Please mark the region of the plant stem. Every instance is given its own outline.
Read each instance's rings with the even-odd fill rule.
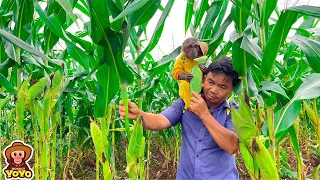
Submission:
[[[121,89],[122,99],[123,105],[125,108],[125,126],[127,137],[126,135],[127,139],[127,141],[129,144],[130,136],[129,122],[128,115],[128,98],[127,89],[126,85],[121,84]]]
[[[313,108],[315,115],[316,120],[315,118],[315,120],[317,124],[315,124],[315,128],[317,139],[317,144],[319,148],[320,144],[320,118],[318,114],[317,106],[317,102],[316,99],[317,98],[313,99]]]
[[[274,113],[273,115],[274,107],[272,106],[270,107],[269,108],[268,106],[267,111],[268,127],[270,143],[270,152],[273,159],[274,161],[276,156],[275,153],[275,141],[274,124]]]
[[[36,115],[35,107],[35,103],[36,102],[32,101],[30,103],[30,109],[32,116],[32,122],[34,134],[34,152],[35,162],[34,166],[35,172],[34,176],[36,180],[40,179],[39,178],[39,163],[40,165],[39,158],[39,154],[38,133],[37,135],[38,129],[38,125]]]
[[[55,176],[56,168],[55,164],[56,156],[56,142],[57,136],[56,129],[58,120],[59,122],[60,116],[60,115],[58,111],[57,111],[52,119],[52,140],[51,157],[51,179],[54,180],[55,180]]]
[[[68,151],[66,159],[67,161],[64,169],[63,174],[64,179],[67,179],[67,175],[69,167],[70,157],[70,150],[71,146],[70,148],[71,140],[71,121],[69,117],[68,119],[68,124],[69,128],[68,137]]]

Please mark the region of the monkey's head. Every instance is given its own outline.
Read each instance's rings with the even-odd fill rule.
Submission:
[[[197,38],[191,37],[189,38],[188,38],[183,42],[182,47],[182,52],[184,52],[186,56],[187,56],[191,59],[194,59],[200,57],[204,55],[200,47],[200,43]]]
[[[208,44],[204,42],[199,42],[199,40],[197,38],[191,37],[187,39],[182,43],[182,49],[181,47],[182,52],[191,59],[194,59],[202,56],[207,54],[208,50]]]

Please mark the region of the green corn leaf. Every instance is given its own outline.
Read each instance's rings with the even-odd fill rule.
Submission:
[[[221,9],[223,2],[224,1],[214,1],[209,8],[207,12],[207,14],[203,24],[203,26],[200,30],[199,37],[201,39],[208,37],[212,29],[213,24],[218,16],[221,10]],[[220,36],[218,35],[216,35],[216,37]],[[217,39],[219,38],[215,38]]]
[[[103,149],[104,151],[104,147],[102,138],[104,137],[100,129],[96,124],[97,123],[91,122],[90,125],[90,131],[93,142],[94,143],[96,156],[102,164],[105,160],[106,160],[104,154],[105,156]]]
[[[209,6],[208,1],[209,0],[202,0],[200,6],[198,10],[196,11],[195,16],[194,28],[196,29],[199,25],[204,15],[204,14],[207,10]]]
[[[199,64],[205,64],[207,62],[208,58],[208,56],[201,56],[203,57],[195,58],[194,61],[195,61]]]
[[[7,69],[15,65],[16,63],[15,61],[10,58],[8,58],[6,57],[7,60],[3,61],[2,62],[0,65],[0,73],[6,73]],[[6,56],[6,53],[5,52],[1,52],[0,55],[1,57],[2,55]]]
[[[3,109],[5,106],[9,101],[11,96],[6,96],[6,98],[0,102],[0,110],[4,110]]]
[[[274,124],[275,130],[275,134],[276,134],[284,130],[285,130],[292,125],[298,116],[301,108],[301,100],[290,100],[288,104],[275,113],[274,117],[275,121]]]
[[[253,125],[254,125],[254,121],[251,109],[248,105],[246,101],[245,100],[245,96],[244,92],[240,95],[239,104],[239,109],[238,111],[240,115],[250,123]]]
[[[304,83],[299,87],[294,96],[287,104],[287,105],[279,110],[275,115],[275,133],[277,133],[287,129],[288,128],[292,125],[298,116],[301,108],[301,100],[304,99],[312,99],[317,97],[320,96],[320,74],[310,74],[304,81]]]
[[[73,43],[67,41],[66,43],[67,45],[67,50],[68,52],[74,60],[78,62],[81,66],[83,66],[85,70],[88,70],[89,68],[89,60],[88,56],[84,51],[79,48]]]
[[[165,10],[163,11],[161,16],[158,21],[154,32],[147,47],[145,49],[137,58],[135,61],[135,64],[141,64],[143,60],[147,53],[151,51],[157,44],[161,36],[164,26],[165,21],[172,8],[174,1],[175,0],[169,0],[167,4],[166,5]]]
[[[134,13],[129,14],[128,19],[128,23],[129,23],[131,27],[138,25],[141,25],[149,22],[149,21],[154,15],[159,7],[161,3],[161,1],[159,0],[148,0],[138,11],[132,12]]]
[[[253,123],[242,117],[237,110],[233,107],[231,107],[232,122],[236,133],[238,135],[240,142],[244,143],[247,147],[251,147],[252,141],[255,135],[255,127]]]
[[[303,102],[303,106],[309,118],[314,125],[315,127],[318,123],[318,119],[319,120],[316,116],[312,108],[305,102]]]
[[[226,20],[224,22],[222,26],[221,24],[224,19],[228,19],[229,18],[230,18],[232,22],[231,15],[230,13],[227,18],[225,18],[225,14],[227,11],[229,3],[229,1],[224,1],[222,5],[221,10],[217,19],[215,23],[214,27],[212,31],[213,35],[215,35],[219,30],[220,32],[220,28],[223,28],[223,25],[225,25]]]
[[[97,81],[96,97],[94,113],[96,118],[97,117],[101,117],[104,115],[106,107],[116,94],[118,91],[120,86],[119,85],[119,80],[117,76],[114,76],[115,73],[116,75],[116,71],[106,64],[102,64],[96,73]]]
[[[145,137],[142,137],[141,141],[141,145],[139,153],[139,158],[143,158],[144,157],[145,147],[146,143],[145,145]]]
[[[242,12],[249,16],[250,16],[254,19],[258,21],[259,21],[259,19],[253,15],[250,11],[250,6],[247,5],[251,2],[250,1],[246,1],[245,4],[243,1],[235,0],[230,0],[231,2],[239,8],[240,8]]]
[[[282,95],[288,99],[289,99],[289,98],[286,93],[284,89],[279,85],[273,82],[271,82],[263,81],[262,83],[261,81],[261,86],[263,86],[259,89],[262,91],[262,90],[271,91],[275,92]]]
[[[258,91],[257,86],[253,78],[251,67],[248,67],[247,72],[247,77],[248,89],[248,93],[250,97],[254,97],[258,96]]]
[[[92,40],[97,44],[103,38],[109,37],[107,36],[106,36],[104,30],[110,27],[110,23],[109,18],[105,18],[108,17],[109,17],[109,12],[104,8],[108,7],[107,1],[105,0],[87,0],[89,6],[90,18],[91,18],[90,25],[90,35]]]
[[[241,0],[243,1],[235,0],[231,0],[232,3],[237,7],[233,7],[231,11],[231,16],[235,24],[236,29],[239,34],[242,35],[243,30],[244,31],[247,26],[247,20],[249,16],[249,15],[255,19],[257,20],[257,18],[250,12],[251,6],[251,0]]]
[[[151,78],[163,72],[163,70],[167,68],[169,66],[170,62],[172,62],[181,52],[181,46],[178,47],[172,52],[167,56],[158,61],[158,63],[156,67],[155,67],[150,70],[151,74]]]
[[[250,175],[252,178],[254,175],[254,167],[253,158],[248,148],[244,143],[240,142],[239,144],[239,148],[240,150],[241,156]]]
[[[260,25],[261,27],[265,27],[268,22],[268,20],[275,8],[276,8],[278,0],[267,0],[263,1],[261,13],[260,18]]]
[[[63,84],[63,77],[60,71],[56,71],[53,77],[51,84],[51,86],[49,90],[50,99],[51,99],[50,103],[50,107],[53,108],[57,101],[58,101],[59,97],[62,92]]]
[[[36,103],[35,104],[35,112],[37,116],[38,120],[37,118],[39,124],[40,130],[41,133],[44,134],[44,121],[43,110],[44,112],[42,104],[37,100],[36,100],[32,102]]]
[[[255,138],[255,141],[251,144],[254,144],[252,145],[258,147],[256,152],[255,153],[256,158],[261,174],[262,179],[271,179],[278,180],[279,178],[278,172],[276,166],[276,165],[269,152],[262,142],[261,142],[259,138]],[[254,146],[253,148],[255,148]]]
[[[194,8],[193,10],[194,4],[194,0],[187,0],[186,10],[185,17],[185,27],[184,29],[185,35],[190,25],[192,17],[194,13]]]
[[[29,101],[30,103],[30,101],[35,99],[39,94],[43,92],[46,85],[46,78],[44,77],[40,79],[36,84],[32,85],[28,91],[28,96],[27,101]]]
[[[299,27],[300,30],[300,28],[303,29],[307,29],[312,28],[313,25],[315,21],[315,18],[311,17],[307,17]],[[290,44],[284,56],[284,58],[287,62],[296,48],[296,45],[292,42],[290,42]],[[297,30],[295,34],[295,35],[299,35],[300,34]]]
[[[139,1],[134,1],[125,8],[113,21],[113,22],[126,16],[142,8],[148,1],[149,0],[141,0]]]
[[[32,46],[25,42],[13,35],[1,29],[0,30],[0,35],[13,44],[18,46],[26,51],[31,52],[29,53],[33,54],[54,64],[61,65],[63,62],[60,60],[53,60],[48,57],[44,54]]]
[[[304,175],[303,176],[304,170],[303,171],[304,164],[302,158],[300,149],[299,148],[299,141],[297,135],[297,133],[293,125],[291,127],[290,125],[289,131],[291,139],[291,141],[293,145],[295,153],[295,155],[297,159],[297,164],[298,178],[301,179],[303,179]],[[302,178],[301,177],[302,175]]]
[[[139,122],[137,122],[135,127],[130,138],[128,149],[128,153],[129,153],[131,157],[138,158],[140,153],[140,150],[142,146],[141,141],[142,143],[143,135],[143,128],[140,120]]]
[[[16,94],[15,90],[11,84],[7,79],[7,78],[0,73],[0,86],[3,86],[8,92],[12,94]]]
[[[266,79],[269,77],[273,68],[275,61],[277,55],[290,30],[292,25],[296,22],[296,19],[298,15],[298,13],[290,11],[285,11],[285,12],[281,14],[279,19],[276,24],[274,28],[269,41],[267,42],[263,56],[261,66],[265,68],[262,68],[262,73]]]
[[[24,117],[25,119],[24,112],[25,108],[27,104],[26,105],[26,101],[28,90],[28,85],[31,79],[31,77],[28,78],[28,79],[23,82],[18,93],[16,107],[16,119],[18,127],[18,137],[21,139],[23,139],[24,129]]]
[[[77,18],[74,14],[73,12],[73,8],[71,4],[70,0],[56,0],[66,12],[71,19],[75,22],[76,22]]]
[[[320,73],[320,60],[319,62],[320,56],[320,42],[298,35],[296,35],[289,38],[290,39],[291,39],[293,43],[299,46],[305,54],[306,57],[311,67],[315,72]]]
[[[302,6],[294,6],[287,9],[285,10],[288,10],[300,13],[306,15],[318,18],[320,18],[320,7],[314,6],[300,5]]]
[[[56,13],[52,13],[48,18],[48,16],[42,9],[36,0],[34,0],[34,6],[36,11],[39,15],[42,20],[49,29],[56,35],[61,38],[65,40],[67,39],[67,37],[62,27],[61,23],[58,18],[55,14]]]
[[[107,1],[108,3],[108,8],[110,11],[111,16],[112,14],[112,18],[116,18],[121,12],[123,8],[122,6],[120,9],[114,1]],[[120,32],[122,27],[122,25],[125,21],[124,22],[124,18],[125,17],[121,18],[116,21],[111,22],[110,27],[117,32]],[[90,16],[90,15],[91,14],[87,15]]]
[[[250,54],[242,49],[241,46],[243,39],[244,36],[242,36],[235,41],[232,46],[232,64],[234,69],[238,72],[239,76],[245,76],[247,71],[246,69],[252,65],[254,61],[254,57]]]
[[[84,14],[89,17],[90,15],[88,9],[87,3],[82,3],[85,5],[83,6],[79,3],[77,3],[75,7],[76,8],[82,12]]]
[[[191,75],[192,73],[193,77],[190,82],[190,91],[193,91],[197,93],[201,93],[200,92],[202,88],[202,72],[198,66],[197,64],[192,70]]]
[[[223,49],[220,49],[222,50],[218,53],[219,54],[215,56],[214,59],[215,60],[222,56],[226,55],[228,53],[232,46],[232,42],[230,41],[229,41],[224,45]]]
[[[16,24],[14,30],[14,35],[21,39],[25,41],[29,36],[31,34],[28,32],[28,28],[27,30],[26,25],[31,24],[33,19],[34,9],[33,5],[32,0],[25,0],[21,1],[16,1],[17,3],[14,9],[14,11],[13,16]]]
[[[262,60],[262,56],[263,54],[261,48],[255,43],[254,42],[252,39],[250,41],[248,37],[244,35],[243,38],[242,42],[240,47],[244,50],[249,53],[256,58],[260,60]]]
[[[221,26],[220,26],[218,31],[214,33],[213,37],[209,44],[210,45],[217,41],[221,36],[223,36],[226,30],[232,22],[231,16],[229,15],[225,20]]]

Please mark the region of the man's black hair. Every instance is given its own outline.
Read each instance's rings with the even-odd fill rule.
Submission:
[[[218,74],[222,73],[232,78],[232,84],[234,88],[240,81],[239,76],[238,78],[238,73],[234,70],[232,66],[232,62],[231,58],[227,57],[228,56],[224,56],[219,58],[210,64],[205,73],[206,76],[209,72],[210,72],[214,74]]]

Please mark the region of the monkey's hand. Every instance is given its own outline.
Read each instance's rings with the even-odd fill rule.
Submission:
[[[203,74],[204,73],[205,73],[207,69],[208,68],[204,66],[206,65],[200,64],[199,63],[199,67]]]
[[[181,72],[178,77],[179,80],[185,80],[189,82],[190,82],[193,77],[194,76],[190,73],[187,73]]]

